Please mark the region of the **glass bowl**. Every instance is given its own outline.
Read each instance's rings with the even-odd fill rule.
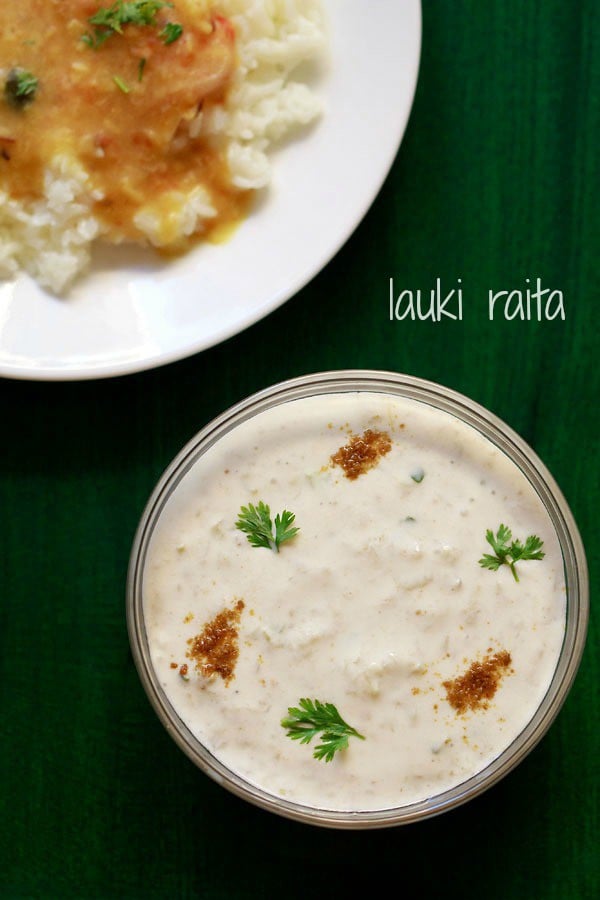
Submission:
[[[465,396],[440,385],[411,376],[383,371],[346,370],[313,374],[276,384],[236,404],[201,430],[178,454],[159,480],[143,512],[132,547],[127,584],[127,617],[129,637],[135,663],[147,696],[168,733],[193,762],[212,779],[236,795],[272,813],[309,824],[337,829],[372,829],[411,823],[448,811],[481,794],[513,770],[540,741],[556,717],[572,685],[584,650],[589,612],[587,567],[583,545],[575,522],[562,493],[547,468],[528,445],[500,419]],[[559,542],[566,592],[565,632],[552,679],[533,715],[509,744],[480,770],[447,788],[414,802],[371,809],[336,809],[317,803],[298,802],[246,778],[225,763],[201,741],[178,712],[154,667],[147,627],[145,599],[149,547],[175,493],[199,460],[235,429],[267,411],[298,400],[325,395],[352,394],[359,392],[403,398],[440,411],[472,428],[518,468],[545,509]]]

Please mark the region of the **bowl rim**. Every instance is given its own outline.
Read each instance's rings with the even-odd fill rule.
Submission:
[[[531,446],[505,422],[488,409],[458,391],[420,377],[378,369],[345,369],[317,372],[281,381],[254,393],[236,403],[211,420],[190,439],[164,469],[143,509],[134,537],[129,560],[126,589],[126,613],[129,641],[135,665],[147,697],[169,735],[199,769],[233,794],[265,810],[304,823],[336,829],[372,829],[407,824],[436,816],[463,804],[491,788],[516,767],[544,737],[565,702],[580,665],[586,641],[589,618],[589,577],[584,545],[570,507],[552,474]],[[557,667],[544,697],[529,723],[501,753],[482,770],[456,786],[424,800],[398,807],[354,812],[317,808],[282,799],[252,784],[228,768],[195,737],[171,705],[152,667],[143,614],[143,579],[145,559],[153,529],[169,497],[196,460],[236,426],[271,407],[318,394],[365,392],[385,393],[424,402],[455,416],[488,438],[518,466],[540,498],[550,516],[562,550],[567,597],[565,631]]]

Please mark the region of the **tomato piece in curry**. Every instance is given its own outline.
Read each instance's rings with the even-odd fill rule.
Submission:
[[[5,94],[0,99],[0,185],[14,198],[25,201],[43,196],[44,174],[51,162],[63,156],[76,160],[89,176],[94,198],[93,211],[111,240],[146,240],[134,219],[141,209],[150,208],[159,223],[154,242],[161,246],[182,244],[177,215],[183,202],[199,184],[204,187],[216,213],[210,227],[220,227],[239,220],[246,210],[248,194],[233,187],[221,148],[205,137],[193,135],[199,112],[224,102],[236,69],[236,36],[230,21],[215,13],[210,0],[178,0],[174,3],[154,3],[151,24],[125,23],[119,30],[101,29],[102,41],[93,40],[99,28],[90,23],[100,9],[119,8],[119,4],[94,0],[21,0],[3,4],[0,38],[0,78],[3,85],[14,70],[31,73],[38,80],[35,95],[28,103],[10,104]],[[177,34],[167,38],[174,22]]]

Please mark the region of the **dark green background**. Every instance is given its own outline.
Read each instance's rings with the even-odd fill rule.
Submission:
[[[396,162],[369,214],[340,253],[305,289],[269,317],[217,348],[152,372],[106,381],[61,384],[2,381],[0,688],[2,692],[0,896],[10,898],[215,898],[343,895],[362,875],[375,892],[382,876],[391,875],[393,896],[571,899],[598,897],[598,632],[593,612],[583,661],[571,694],[547,736],[518,769],[472,804],[419,825],[365,833],[332,832],[279,819],[228,794],[199,772],[167,736],[145,698],[130,656],[124,618],[124,588],[129,550],[139,516],[157,477],[179,448],[213,416],[258,388],[311,371],[347,367],[393,369],[442,382],[486,405],[522,434],[556,475],[578,522],[588,552],[593,598],[599,570],[599,277],[600,3],[557,0],[425,0],[422,66],[413,113]],[[465,295],[465,321],[391,323],[388,319],[388,277],[400,287],[428,290],[438,275],[450,286],[461,276]],[[565,294],[566,322],[488,322],[485,302],[488,288],[518,288],[536,277]],[[365,16],[378,5],[365,2]]]

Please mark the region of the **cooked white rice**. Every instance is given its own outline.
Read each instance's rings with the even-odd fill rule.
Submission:
[[[294,72],[300,64],[314,58],[321,52],[324,42],[323,14],[320,0],[219,0],[215,5],[236,27],[240,65],[225,106],[200,116],[193,124],[193,135],[205,134],[223,143],[234,185],[242,190],[266,187],[270,180],[269,147],[297,126],[307,124],[320,114],[320,102],[306,84],[294,80]],[[12,199],[0,189],[0,278],[8,279],[24,269],[42,286],[58,294],[64,293],[89,262],[92,242],[103,235],[103,225],[91,213],[94,197],[87,174],[74,159],[56,157],[46,174],[43,199],[25,204]],[[180,195],[179,234],[183,237],[202,230],[202,223],[216,216],[208,192],[199,185],[190,195]],[[151,244],[160,245],[158,212],[149,204],[137,213],[135,223]]]

